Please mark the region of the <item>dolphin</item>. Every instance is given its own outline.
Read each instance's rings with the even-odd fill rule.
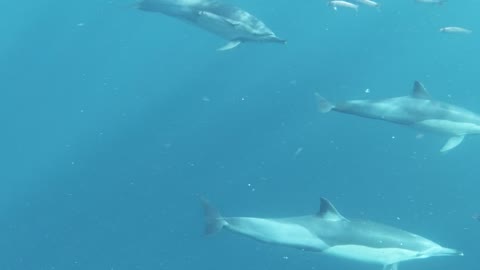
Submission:
[[[382,265],[384,270],[396,270],[400,262],[437,256],[463,256],[462,252],[452,249],[443,247],[436,243],[421,236],[399,229],[365,220],[358,220],[348,219],[341,215],[327,199],[321,198],[320,210],[313,215],[284,218],[225,217],[221,216],[218,211],[206,200],[202,200],[206,221],[205,234],[211,234],[223,228],[235,233],[249,237],[262,242],[291,247],[307,251],[318,252],[348,259]]]
[[[159,12],[186,21],[215,34],[229,41],[226,45],[217,50],[223,51],[232,49],[244,42],[272,42],[285,44],[286,40],[280,38],[260,20],[248,12],[237,7],[214,0],[141,0],[137,5],[137,9],[150,12]]]
[[[438,101],[432,100],[430,95],[425,88],[420,82],[415,81],[412,94],[408,96],[397,97],[378,100],[351,100],[341,103],[333,105],[317,93],[316,94],[319,110],[325,113],[332,110],[335,111],[369,118],[381,120],[413,127],[422,131],[431,131],[437,133],[446,135],[450,137],[446,144],[441,148],[441,152],[449,151],[459,145],[467,134],[480,134],[480,115],[474,113],[463,108]]]

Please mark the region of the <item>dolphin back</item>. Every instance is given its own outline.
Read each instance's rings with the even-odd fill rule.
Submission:
[[[199,0],[140,0],[137,4],[137,8],[140,10],[150,12],[159,12],[171,16],[179,17],[183,17],[191,15],[201,9],[213,3],[215,1]]]

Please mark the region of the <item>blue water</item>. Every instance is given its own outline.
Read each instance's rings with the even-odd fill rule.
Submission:
[[[429,134],[418,140],[416,132],[401,126],[334,113],[317,113],[313,92],[318,92],[333,101],[360,98],[381,98],[405,95],[410,92],[414,80],[422,81],[435,99],[450,102],[480,112],[479,67],[480,23],[477,18],[480,4],[477,0],[450,1],[441,7],[415,4],[413,0],[404,1],[382,0],[381,12],[362,6],[357,15],[349,10],[332,11],[323,1],[269,1],[237,0],[233,2],[259,17],[281,37],[289,40],[287,44],[244,44],[231,51],[220,53],[214,50],[225,44],[224,40],[172,18],[133,10],[131,1],[99,1],[27,0],[3,2],[0,12],[0,116],[2,120],[0,169],[0,269],[104,269],[108,270],[157,269],[378,269],[382,267],[259,243],[224,231],[209,238],[203,235],[203,219],[198,197],[207,196],[226,216],[280,217],[309,214],[317,211],[320,195],[329,198],[344,216],[366,218],[415,232],[446,246],[463,250],[466,257],[444,257],[401,263],[401,269],[478,269],[480,224],[470,217],[480,210],[478,195],[480,138],[471,135],[457,148],[447,154],[438,152],[446,141],[445,137]],[[472,35],[445,35],[437,30],[448,25],[458,25],[473,29]]]

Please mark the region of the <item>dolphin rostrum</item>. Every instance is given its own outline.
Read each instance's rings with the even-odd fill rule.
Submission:
[[[400,262],[437,256],[463,256],[463,253],[453,249],[443,247],[436,243],[421,236],[392,227],[364,220],[351,220],[343,217],[327,199],[321,197],[321,203],[319,211],[313,215],[284,218],[223,217],[206,200],[202,200],[206,218],[205,234],[210,234],[225,228],[231,231],[266,243],[292,247],[308,251],[321,252],[329,255],[382,265],[384,270],[396,270]]]
[[[286,41],[278,37],[260,20],[251,14],[237,7],[214,0],[140,0],[137,6],[138,9],[151,12],[159,12],[186,21],[215,34],[229,41],[226,45],[218,49],[221,51],[232,49],[244,42],[263,42],[286,43]]]
[[[325,113],[332,110],[344,113],[375,119],[381,120],[413,127],[420,130],[431,131],[449,136],[450,138],[440,151],[445,152],[454,148],[460,144],[466,135],[471,134],[480,134],[480,115],[474,113],[463,108],[431,99],[430,95],[420,82],[415,81],[412,95],[378,100],[351,100],[333,105],[317,93],[316,95],[320,111]]]

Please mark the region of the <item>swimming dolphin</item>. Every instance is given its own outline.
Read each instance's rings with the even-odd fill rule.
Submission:
[[[244,42],[265,42],[286,43],[286,41],[278,37],[260,20],[251,14],[237,7],[214,0],[142,0],[138,3],[137,8],[144,11],[155,12],[160,12],[166,15],[178,18],[196,25],[229,41],[226,45],[217,50],[224,51],[234,48]]]
[[[413,91],[410,96],[397,97],[380,100],[351,100],[334,105],[316,93],[320,111],[325,113],[332,110],[374,119],[382,120],[399,124],[410,126],[420,130],[432,131],[438,133],[450,136],[450,138],[440,151],[445,152],[454,148],[460,144],[466,135],[471,134],[480,134],[480,115],[474,113],[463,108],[438,101],[432,100],[428,92],[420,82],[415,81]]]
[[[327,199],[322,198],[319,212],[313,215],[284,218],[223,217],[207,201],[203,200],[203,205],[206,218],[205,234],[210,234],[225,228],[231,231],[266,243],[292,247],[303,250],[320,252],[329,255],[382,265],[384,270],[396,270],[400,262],[437,256],[463,256],[463,253],[456,250],[443,247],[436,243],[423,237],[392,227],[364,220],[351,220],[343,217]]]

